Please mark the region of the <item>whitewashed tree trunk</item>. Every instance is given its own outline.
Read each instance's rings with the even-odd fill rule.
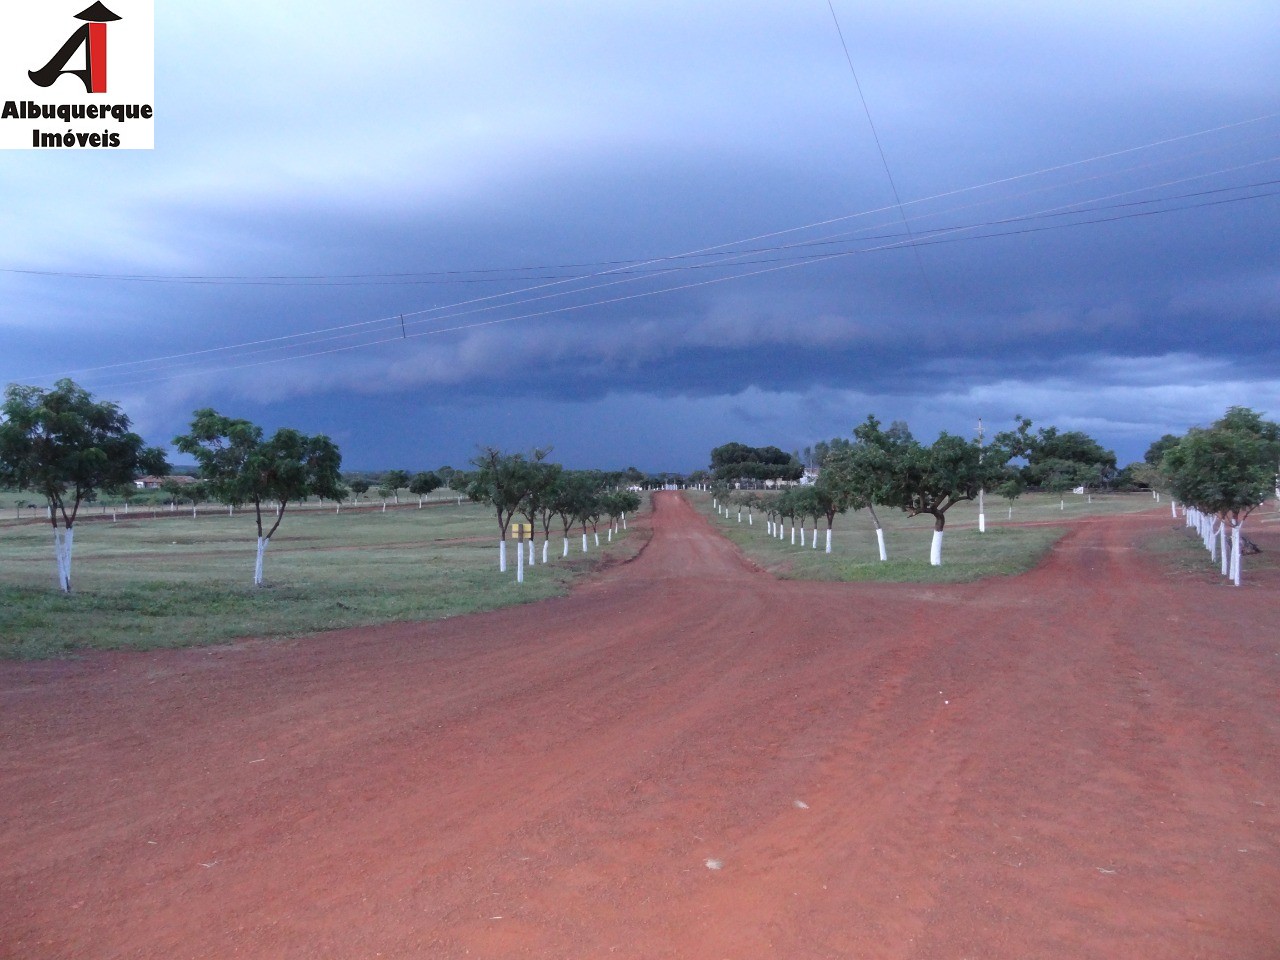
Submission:
[[[524,583],[524,553],[523,544],[517,542],[517,583]]]
[[[879,552],[879,557],[881,562],[887,562],[887,554],[883,528],[877,528],[876,533]]]
[[[1218,533],[1220,528],[1220,524],[1214,524],[1209,527],[1209,533],[1206,539],[1206,546],[1209,551],[1211,562],[1216,562],[1218,558],[1217,553]]]
[[[62,593],[71,593],[71,566],[74,537],[74,528],[65,530],[54,528],[55,557],[55,570],[58,587]]]
[[[1171,499],[1170,503],[1172,516],[1176,519],[1177,515],[1177,505],[1176,500]]]
[[[622,524],[623,530],[628,529],[627,524],[627,518],[625,512],[622,515]]]
[[[1242,522],[1234,521],[1232,523],[1230,576],[1233,583],[1238,588],[1241,584],[1241,534]]]
[[[607,542],[612,542],[613,536],[613,531],[612,526],[608,531]]]
[[[978,520],[978,529],[980,533],[984,533],[986,529],[985,513],[980,513]]]
[[[832,530],[829,526],[826,531],[825,548],[824,552],[828,554],[832,553]]]
[[[818,529],[815,522],[811,532],[811,549],[817,549],[818,545]]]
[[[1230,556],[1226,536],[1227,524],[1225,520],[1219,522],[1219,545],[1221,556],[1221,573],[1224,577],[1229,576],[1230,570]]]
[[[499,543],[499,566],[500,572],[506,572],[507,567],[506,542],[503,538]]]
[[[598,547],[600,544],[598,533],[597,531],[593,531],[594,545]]]
[[[588,551],[587,534],[583,531],[582,538],[582,552],[587,553]]]
[[[257,547],[255,564],[254,579],[255,586],[261,586],[263,582],[263,570],[265,553],[269,544],[269,538],[263,537],[257,538]]]
[[[531,535],[530,541],[528,543],[528,561],[530,566],[535,565],[535,546]]]
[[[930,555],[930,562],[932,566],[942,566],[942,544],[944,531],[935,530],[933,533]]]
[[[796,526],[793,521],[791,526],[790,533],[790,545],[794,546],[796,543]]]
[[[569,539],[566,535],[563,540],[563,550],[562,557],[567,558],[569,555]]]
[[[544,565],[548,563],[549,551],[549,539],[544,537],[542,556],[542,562]]]

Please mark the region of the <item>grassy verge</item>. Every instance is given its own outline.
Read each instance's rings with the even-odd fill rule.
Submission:
[[[1196,582],[1218,585],[1230,585],[1230,581],[1221,575],[1220,560],[1213,560],[1196,533],[1185,526],[1181,520],[1171,520],[1168,528],[1146,539],[1142,545],[1170,575]],[[1242,555],[1242,585],[1249,586],[1280,581],[1280,514],[1271,508],[1266,514],[1260,511],[1245,524],[1244,534],[1262,548],[1262,553]]]
[[[737,520],[736,507],[728,520],[715,513],[711,495],[693,492],[687,495],[720,531],[740,546],[757,564],[783,578],[843,581],[914,582],[968,582],[992,576],[1016,574],[1033,568],[1076,519],[1141,511],[1157,506],[1149,495],[1094,495],[1091,501],[1073,494],[1064,501],[1057,497],[1031,495],[1017,500],[1009,519],[1007,501],[987,500],[987,532],[977,532],[977,504],[962,503],[949,511],[941,567],[932,567],[928,562],[933,523],[932,516],[909,518],[897,510],[877,510],[884,528],[889,561],[880,562],[873,522],[867,510],[836,517],[831,555],[825,554],[825,521],[819,523],[819,548],[791,546],[789,526],[785,541],[768,537],[765,517],[757,512],[752,523]]]
[[[581,554],[581,538],[571,538],[569,559],[560,559],[561,543],[553,530],[550,564],[526,567],[524,584],[515,584],[515,544],[509,545],[509,572],[497,572],[496,522],[488,510],[468,503],[416,509],[333,512],[314,510],[288,515],[267,551],[264,589],[252,587],[256,532],[250,514],[208,513],[194,519],[187,514],[77,524],[72,594],[64,597],[55,587],[51,529],[43,523],[0,521],[0,657],[43,658],[85,649],[148,649],[216,643],[242,637],[285,637],[338,628],[397,621],[441,618],[557,596],[599,564],[625,558],[639,550],[640,537],[623,533],[609,545],[602,524],[600,549]]]

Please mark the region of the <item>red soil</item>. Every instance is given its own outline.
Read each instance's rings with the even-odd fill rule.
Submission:
[[[710,958],[1222,958],[1258,960],[1280,956],[1280,651],[1275,583],[1240,590],[1160,572],[1134,545],[1170,519],[1080,524],[1034,573],[957,587],[782,583],[756,571],[676,494],[660,494],[647,550],[564,599],[451,621],[339,632],[298,641],[0,666],[0,955],[18,958]]]

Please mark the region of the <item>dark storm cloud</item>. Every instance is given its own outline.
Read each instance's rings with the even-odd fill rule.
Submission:
[[[847,429],[868,412],[916,420],[924,432],[1017,413],[1090,430],[1137,456],[1153,435],[1213,417],[1229,402],[1277,410],[1278,199],[1280,119],[1229,126],[1276,111],[1280,30],[1267,3],[1160,7],[909,4],[875,12],[835,4],[904,209],[899,211],[826,5],[561,3],[430,8],[387,3],[353,18],[348,7],[306,6],[307,44],[300,43],[299,8],[215,4],[199,11],[157,13],[157,96],[167,103],[154,154],[123,158],[11,154],[0,159],[0,181],[10,186],[0,256],[11,269],[122,274],[328,278],[325,285],[275,282],[181,284],[1,274],[4,379],[70,372],[118,400],[158,439],[168,439],[199,404],[333,432],[361,459],[462,459],[476,442],[533,443],[536,421],[581,459],[674,467],[739,425],[758,441],[800,445]],[[609,261],[641,260],[715,248],[738,254],[729,264],[697,256],[620,269]]]

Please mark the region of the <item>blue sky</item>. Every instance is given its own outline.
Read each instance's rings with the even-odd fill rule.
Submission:
[[[1014,415],[1092,433],[1129,462],[1159,435],[1211,420],[1233,403],[1280,415],[1280,115],[1280,21],[1271,2],[898,4],[875,9],[845,0],[833,3],[885,157],[883,163],[827,2],[492,2],[461,4],[157,4],[154,151],[0,151],[0,383],[70,377],[123,406],[150,441],[168,442],[198,407],[335,437],[350,468],[459,466],[483,443],[515,448],[550,445],[567,465],[686,470],[705,465],[710,447],[731,440],[795,448],[850,431],[867,414],[908,421],[918,435],[1008,427]]]

